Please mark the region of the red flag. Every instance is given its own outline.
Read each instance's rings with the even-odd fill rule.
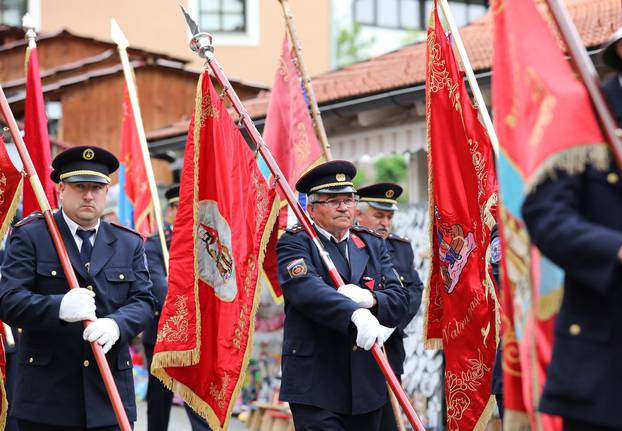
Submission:
[[[0,240],[4,237],[8,229],[15,214],[20,198],[22,187],[22,175],[14,166],[10,159],[5,147],[2,136],[0,134]],[[4,344],[5,337],[4,330],[4,325],[0,321],[0,388],[0,429],[3,429],[6,421],[8,405],[5,391],[6,363]]]
[[[152,372],[169,387],[176,390],[190,406],[205,418],[214,430],[226,430],[234,404],[242,386],[251,351],[255,312],[259,302],[260,269],[263,263],[264,253],[277,212],[276,191],[271,188],[256,164],[255,159],[212,84],[208,74],[204,72],[199,83],[195,114],[190,126],[180,187],[180,198],[170,256],[169,289],[160,320]]]
[[[24,126],[24,139],[26,146],[51,208],[57,208],[55,185],[50,177],[51,169],[51,153],[47,125],[47,118],[45,112],[45,104],[43,96],[38,56],[38,51],[36,47],[29,47],[26,52],[27,64],[27,73]],[[27,182],[24,189],[23,204],[23,217],[27,216],[32,212],[40,209],[31,185]]]
[[[5,342],[6,336],[5,332],[6,328],[0,320],[0,429],[4,431],[8,412],[8,403],[6,391],[5,387],[6,377],[6,365]]]
[[[492,371],[498,338],[497,323],[498,305],[489,265],[491,229],[494,225],[497,199],[492,147],[484,128],[477,118],[478,113],[471,103],[464,81],[464,76],[458,67],[451,48],[434,7],[434,22],[428,30],[428,42],[426,83],[429,178],[431,189],[429,199],[432,252],[432,267],[425,293],[424,335],[427,348],[443,348],[445,356],[445,392],[447,408],[447,425],[449,430],[483,430],[487,425],[495,404],[491,391]]]
[[[150,234],[154,230],[153,225],[154,221],[152,200],[148,185],[145,163],[142,153],[139,137],[127,89],[124,86],[124,95],[122,125],[120,148],[120,162],[124,168],[124,191],[133,208],[134,220],[134,227],[137,231],[146,236]]]
[[[322,150],[316,137],[306,101],[304,96],[302,84],[297,66],[293,57],[287,35],[283,38],[282,51],[272,90],[263,137],[277,163],[289,183],[295,191],[295,183],[302,174],[323,160]],[[273,296],[278,303],[282,302],[282,293],[277,277],[276,243],[280,235],[287,226],[287,212],[286,201],[283,200],[283,208],[277,222],[278,228],[273,230],[272,236],[267,248],[263,270],[270,283]]]
[[[562,297],[563,272],[531,246],[520,212],[526,192],[558,169],[574,172],[582,170],[588,161],[605,169],[608,165],[607,149],[592,110],[587,91],[572,71],[550,29],[532,0],[517,2],[493,2],[494,29],[493,100],[495,124],[502,147],[499,160],[500,186],[503,204],[501,232],[504,244],[502,280],[504,311],[503,353],[505,421],[510,425],[530,425],[532,429],[557,430],[562,428],[561,419],[536,412],[552,350],[554,320]]]

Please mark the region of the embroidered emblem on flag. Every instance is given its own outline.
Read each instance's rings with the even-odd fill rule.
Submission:
[[[307,274],[307,267],[304,259],[300,258],[293,261],[288,264],[287,267],[288,272],[291,278],[299,277]]]

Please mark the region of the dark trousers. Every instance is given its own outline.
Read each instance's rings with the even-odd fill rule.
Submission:
[[[622,430],[621,428],[610,427],[582,421],[568,418],[563,418],[563,430],[566,431],[618,431]]]
[[[501,393],[499,394],[494,394],[496,401],[499,413],[501,420],[503,420],[504,414],[503,398],[503,394]]]
[[[147,393],[147,427],[148,431],[167,431],[170,417],[170,412],[172,404],[173,394],[158,378],[149,373],[149,377]],[[186,404],[184,404],[185,409],[193,431],[211,431],[211,429],[203,419]],[[151,367],[151,363],[153,356],[154,345],[144,344],[149,370]]]
[[[381,421],[380,425],[379,430],[384,431],[397,431],[397,425],[394,412],[389,399],[382,409],[381,417]]]
[[[292,403],[290,403],[290,408],[292,412],[295,427],[296,431],[381,431],[380,423],[382,412],[382,408],[360,415],[348,415],[332,412],[318,407]]]
[[[74,427],[67,426],[51,425],[28,421],[20,419],[17,419],[18,429],[21,431],[116,431],[120,430],[119,426],[103,427],[94,428]]]

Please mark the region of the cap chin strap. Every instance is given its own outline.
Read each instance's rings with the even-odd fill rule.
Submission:
[[[75,170],[77,171],[72,171],[61,174],[59,177],[60,180],[64,180],[68,178],[73,176],[86,175],[90,175],[97,176],[103,178],[109,183],[111,182],[111,178],[106,175],[102,173],[97,171],[87,170]]]

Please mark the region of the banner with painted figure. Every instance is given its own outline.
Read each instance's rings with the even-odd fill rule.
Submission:
[[[251,353],[255,314],[259,301],[260,274],[266,246],[277,214],[278,202],[275,188],[265,179],[257,165],[255,158],[213,86],[208,73],[204,72],[200,78],[194,116],[190,124],[180,185],[180,199],[170,253],[169,289],[160,319],[151,372],[163,381],[165,385],[175,391],[216,430],[226,430],[234,404],[242,387]]]
[[[505,420],[506,426],[519,427],[528,426],[535,430],[561,430],[561,419],[540,413],[537,409],[552,351],[554,321],[559,309],[563,291],[563,271],[532,246],[521,215],[521,208],[527,192],[559,169],[572,173],[582,171],[588,162],[606,168],[608,164],[607,149],[593,113],[587,91],[574,74],[549,25],[541,14],[546,8],[534,0],[514,1],[497,0],[491,3],[494,25],[493,101],[495,124],[501,146],[499,161],[500,192],[503,205],[501,216],[501,230],[504,246],[502,265],[502,290],[504,317],[503,356]]]
[[[426,87],[426,114],[428,138],[430,237],[432,248],[432,265],[424,296],[424,340],[427,348],[443,349],[445,357],[445,393],[447,413],[447,426],[449,430],[485,430],[496,403],[491,394],[492,372],[498,338],[498,304],[489,264],[491,250],[490,234],[495,222],[497,203],[497,188],[492,147],[485,129],[478,119],[478,112],[471,102],[464,80],[464,74],[459,69],[449,41],[443,29],[435,7],[428,32]]]

